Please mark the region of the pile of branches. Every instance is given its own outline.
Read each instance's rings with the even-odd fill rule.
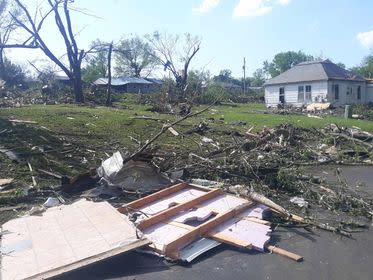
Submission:
[[[164,157],[157,163],[164,171],[177,170],[184,170],[184,179],[199,178],[223,182],[227,185],[239,184],[276,200],[281,204],[291,206],[289,199],[295,196],[300,196],[308,202],[311,208],[322,207],[327,210],[344,212],[353,215],[373,217],[372,199],[366,198],[362,194],[354,193],[341,181],[337,186],[329,186],[318,177],[305,176],[303,170],[309,166],[318,166],[328,164],[351,164],[368,165],[372,164],[372,140],[367,133],[356,129],[352,130],[331,125],[320,130],[298,128],[288,124],[284,124],[274,128],[265,128],[256,134],[250,130],[240,137],[232,136],[230,141],[225,141],[224,146],[216,140],[201,136],[199,151],[181,151]]]

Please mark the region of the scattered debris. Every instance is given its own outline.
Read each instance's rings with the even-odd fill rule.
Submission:
[[[156,167],[148,163],[140,161],[130,161],[123,164],[123,158],[120,152],[115,152],[113,156],[105,160],[97,170],[97,174],[101,177],[101,182],[106,185],[120,187],[118,188],[140,192],[147,192],[157,190],[171,184],[171,180],[165,175],[159,172]]]
[[[32,175],[31,174],[32,182],[33,187],[36,187],[37,185],[36,180],[34,175],[33,177],[33,169],[29,161],[27,161],[28,167],[29,167],[29,171],[30,171]]]
[[[0,153],[4,153],[11,161],[18,163],[20,163],[20,159],[18,155],[14,152],[10,150],[2,148],[0,148]]]
[[[305,198],[294,196],[296,197],[291,198],[290,201],[292,203],[297,205],[302,208],[304,207],[307,208],[308,206],[308,202],[303,199]]]
[[[270,238],[271,229],[268,222],[261,219],[269,207],[244,199],[226,194],[220,189],[210,189],[189,185],[185,183],[181,183],[130,203],[118,209],[122,214],[127,214],[144,236],[152,242],[150,248],[160,254],[172,259],[180,259],[190,261],[201,254],[221,243],[229,244],[242,249],[254,249],[262,252],[266,250],[277,252],[299,261],[303,257],[284,251],[276,251],[273,246],[269,247],[267,244]]]
[[[60,202],[58,198],[51,197],[48,197],[48,199],[44,202],[43,206],[48,208],[57,206],[61,203]]]
[[[2,190],[9,186],[10,185],[14,182],[14,179],[12,178],[8,178],[6,179],[0,179],[0,190]]]
[[[318,111],[330,109],[331,105],[331,103],[312,103],[308,105],[307,104],[306,110],[309,111]]]
[[[170,127],[167,129],[175,136],[179,136],[179,134],[174,128]]]
[[[29,124],[37,124],[37,122],[33,121],[25,120],[13,119],[9,119],[9,122],[14,123]]]

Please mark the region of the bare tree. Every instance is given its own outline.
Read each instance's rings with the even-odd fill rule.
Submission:
[[[43,13],[40,8],[36,11],[35,15],[39,15],[39,17],[32,17],[30,12],[26,6],[19,0],[14,0],[21,12],[21,16],[25,16],[23,21],[20,17],[10,12],[12,18],[17,24],[21,28],[28,34],[28,38],[23,42],[12,44],[2,44],[0,47],[7,48],[20,48],[39,49],[43,51],[45,55],[62,69],[71,81],[75,96],[75,101],[79,103],[84,101],[81,74],[81,64],[87,52],[81,49],[79,49],[73,31],[69,8],[70,3],[74,2],[74,0],[47,0],[48,6],[48,10]],[[56,25],[65,45],[67,53],[68,63],[67,65],[51,51],[43,37],[41,36],[40,32],[46,19],[50,15],[54,15]]]
[[[177,87],[185,94],[188,76],[188,69],[192,60],[200,49],[201,39],[186,32],[182,38],[178,35],[163,33],[162,34],[156,31],[152,34],[147,34],[145,37],[153,48],[154,55],[159,64],[163,66],[165,71],[169,70],[175,78]]]
[[[0,0],[0,55],[0,77],[3,78],[6,76],[5,61],[5,57],[4,48],[1,46],[7,44],[10,38],[13,31],[15,31],[18,26],[17,22],[13,18],[10,14],[11,13],[19,18],[20,10],[16,7],[8,0]]]
[[[138,77],[143,76],[147,77],[155,67],[157,62],[151,48],[149,44],[139,37],[135,35],[134,37],[123,39],[118,43],[115,51],[116,53],[115,57],[116,65],[115,69],[117,74],[122,75],[128,75]]]

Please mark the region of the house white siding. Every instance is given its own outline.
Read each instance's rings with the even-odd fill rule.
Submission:
[[[367,83],[366,92],[366,103],[373,102],[373,84],[369,83]]]
[[[367,99],[367,86],[365,82],[359,82],[341,81],[333,80],[328,82],[328,96],[327,100],[335,107],[342,106],[348,104],[361,104],[369,102]],[[339,98],[336,100],[335,85],[338,85],[339,89]],[[358,97],[358,89],[360,86],[360,100]]]
[[[284,105],[302,106],[303,104],[326,101],[328,92],[328,81],[315,81],[313,82],[304,82],[288,84],[278,85],[271,85],[265,86],[265,100],[267,107],[272,107],[276,106],[280,103],[279,92],[281,87],[285,88],[284,89],[285,100]],[[298,99],[298,87],[303,85],[304,92],[303,97],[303,101]],[[306,86],[311,86],[311,100],[306,100]]]
[[[368,84],[364,82],[354,82],[339,80],[333,80],[329,81],[306,82],[276,85],[271,85],[265,86],[265,101],[267,107],[274,107],[280,104],[279,91],[282,86],[284,89],[285,100],[284,105],[292,105],[298,107],[308,103],[319,102],[330,102],[333,106],[338,107],[347,104],[361,104],[371,102],[373,102],[373,84]],[[298,92],[298,86],[303,86],[305,92],[306,86],[311,86],[311,100],[306,100],[306,93],[304,93],[304,100],[299,99]],[[339,91],[338,97],[335,91],[335,85],[338,85]],[[358,89],[360,86],[360,100],[359,98]]]

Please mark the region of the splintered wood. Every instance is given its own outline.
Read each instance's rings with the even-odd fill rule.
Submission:
[[[173,259],[181,259],[186,255],[195,255],[215,246],[221,243],[229,244],[241,248],[263,251],[268,250],[267,244],[270,238],[271,229],[268,221],[263,220],[263,215],[269,208],[252,200],[241,198],[226,194],[220,189],[208,189],[181,183],[128,204],[118,209],[122,213],[135,216],[137,227],[152,243],[151,248],[157,252]],[[273,252],[279,251],[271,247]]]

